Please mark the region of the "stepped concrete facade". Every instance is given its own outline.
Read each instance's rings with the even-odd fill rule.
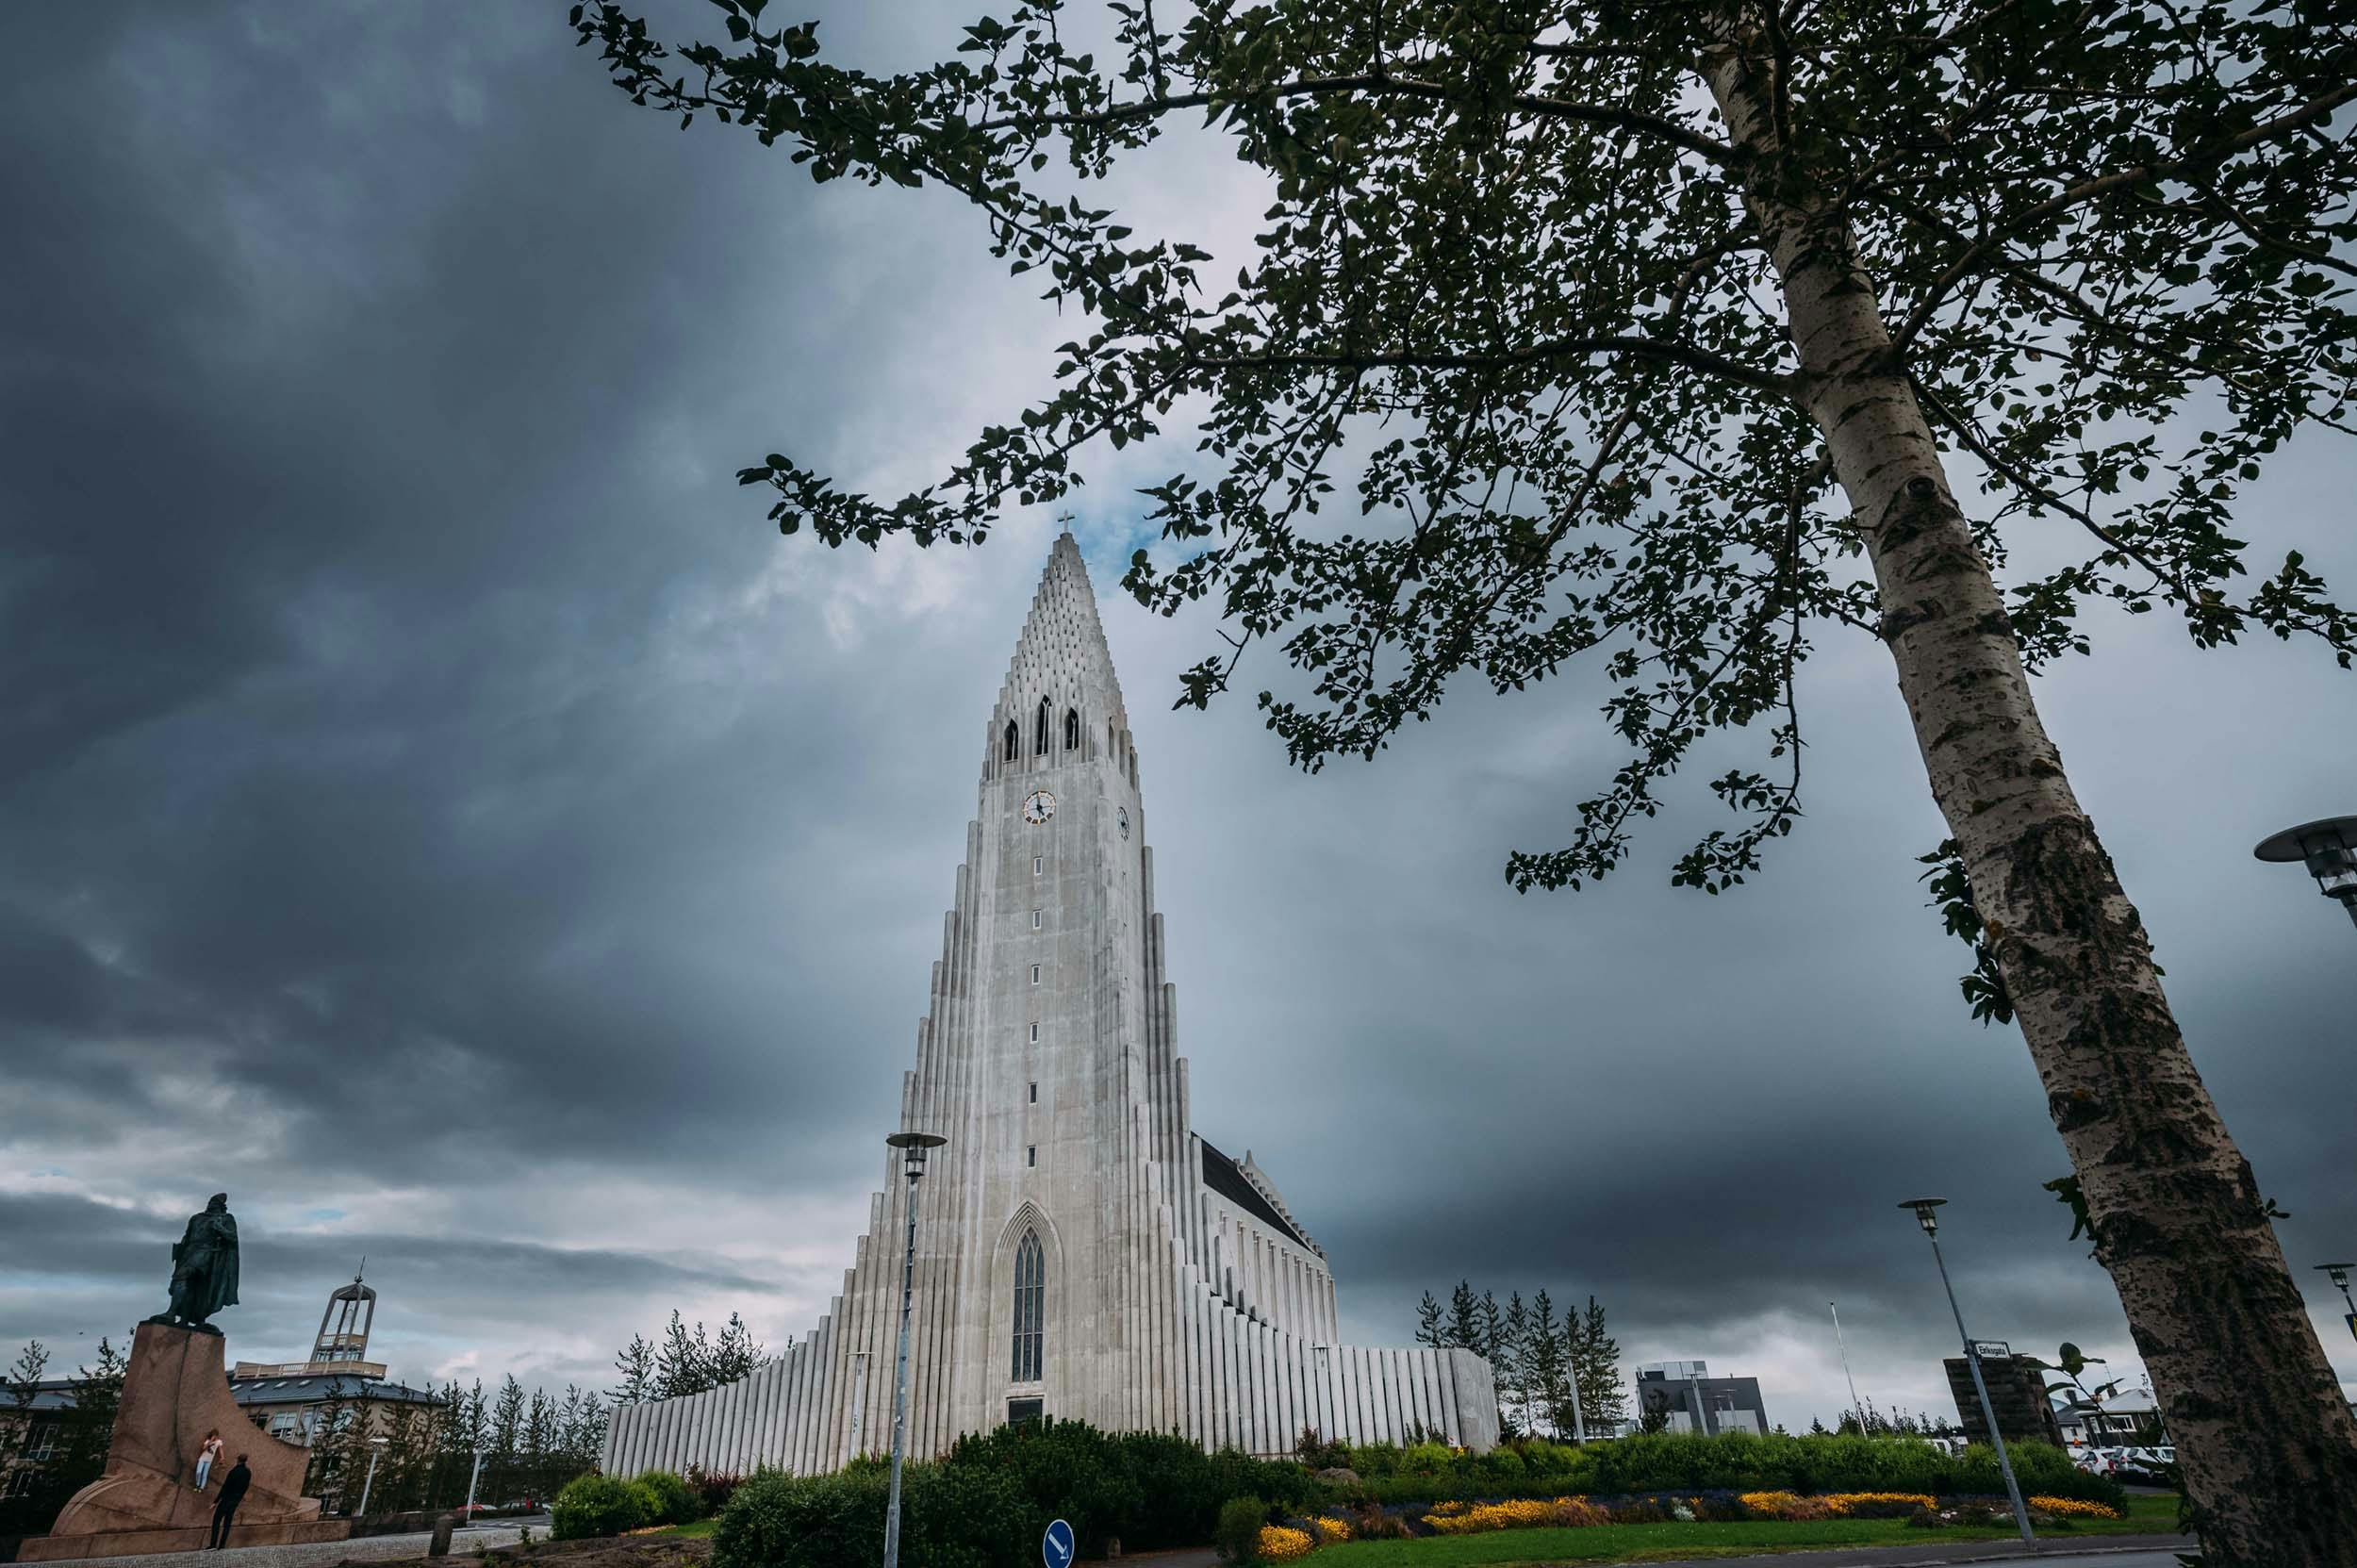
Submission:
[[[1138,756],[1081,557],[1069,533],[1057,539],[985,733],[979,799],[900,1107],[899,1130],[940,1134],[918,1197],[909,1378],[908,1450],[918,1458],[946,1451],[959,1435],[1040,1416],[1083,1419],[1111,1430],[1158,1430],[1266,1456],[1289,1452],[1304,1427],[1353,1441],[1401,1441],[1419,1430],[1479,1451],[1495,1444],[1498,1419],[1489,1363],[1468,1351],[1342,1345],[1327,1256],[1249,1153],[1234,1161],[1194,1131],[1153,879]],[[891,1159],[841,1291],[815,1329],[744,1380],[693,1396],[620,1408],[612,1422],[603,1468],[817,1473],[888,1448],[909,1184]]]

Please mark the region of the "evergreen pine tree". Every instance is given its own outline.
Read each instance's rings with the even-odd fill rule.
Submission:
[[[532,1393],[522,1429],[520,1463],[523,1492],[536,1503],[544,1503],[551,1492],[550,1477],[553,1472],[556,1448],[553,1407],[544,1391],[536,1386]]]
[[[71,1387],[73,1405],[64,1419],[56,1459],[50,1468],[55,1482],[70,1492],[97,1479],[103,1474],[110,1446],[114,1421],[120,1405],[127,1362],[104,1336],[97,1346],[96,1367],[78,1367]]]
[[[758,1369],[766,1359],[763,1346],[754,1340],[739,1313],[733,1311],[728,1321],[709,1354],[705,1370],[709,1386],[716,1387],[740,1380]]]
[[[1590,1296],[1584,1318],[1578,1322],[1573,1361],[1579,1395],[1591,1435],[1613,1429],[1625,1418],[1626,1395],[1623,1387],[1618,1343],[1607,1331],[1606,1311],[1595,1296]]]
[[[701,1320],[690,1334],[675,1308],[655,1356],[654,1397],[668,1399],[702,1392],[717,1385],[711,1376],[713,1351]]]
[[[9,1403],[10,1419],[0,1434],[0,1471],[12,1461],[30,1440],[32,1426],[31,1409],[49,1359],[48,1350],[36,1339],[27,1343],[7,1374],[4,1390]]]
[[[1444,1347],[1443,1330],[1442,1327],[1440,1305],[1428,1289],[1424,1294],[1418,1309],[1418,1325],[1414,1337],[1417,1344],[1437,1348]]]
[[[1480,1350],[1483,1344],[1478,1298],[1471,1291],[1469,1280],[1461,1279],[1452,1294],[1446,1324],[1442,1330],[1444,1346]]]
[[[1518,1289],[1510,1293],[1508,1302],[1498,1318],[1492,1357],[1493,1374],[1501,1389],[1500,1416],[1511,1408],[1514,1429],[1526,1436],[1535,1431],[1533,1385],[1530,1368],[1531,1319]]]
[[[655,1378],[655,1348],[643,1335],[634,1334],[632,1341],[615,1359],[614,1365],[622,1378],[620,1383],[608,1393],[608,1398],[617,1405],[632,1405],[645,1401],[651,1396]]]
[[[358,1502],[357,1478],[350,1474],[357,1425],[353,1398],[352,1379],[340,1376],[329,1378],[323,1400],[310,1417],[309,1452],[303,1494],[320,1498],[323,1513],[344,1512]],[[348,1502],[345,1494],[348,1481],[353,1489]]]
[[[1572,1408],[1572,1391],[1567,1348],[1549,1291],[1542,1288],[1533,1297],[1526,1348],[1526,1372],[1535,1406],[1534,1430],[1537,1419],[1543,1419],[1550,1433],[1558,1437],[1572,1435],[1578,1428]]]
[[[525,1406],[525,1394],[512,1373],[506,1375],[492,1408],[485,1469],[491,1502],[503,1506],[522,1490],[521,1449]]]

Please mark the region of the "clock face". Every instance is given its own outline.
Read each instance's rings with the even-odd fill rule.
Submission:
[[[1130,824],[1125,808],[1117,812],[1117,826],[1120,836],[1126,840],[1129,834]]]
[[[1023,815],[1026,821],[1035,824],[1042,824],[1050,819],[1055,813],[1056,805],[1055,796],[1042,788],[1031,793],[1024,801]]]

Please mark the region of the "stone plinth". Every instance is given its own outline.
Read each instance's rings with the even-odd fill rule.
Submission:
[[[242,1453],[253,1480],[237,1512],[232,1545],[339,1540],[349,1535],[349,1521],[320,1519],[320,1501],[300,1495],[309,1451],[257,1430],[233,1396],[224,1373],[222,1336],[145,1322],[136,1329],[105,1473],[68,1500],[47,1536],[23,1541],[19,1560],[39,1561],[192,1549],[206,1545],[222,1480]],[[192,1489],[196,1458],[209,1430],[221,1434],[224,1449],[203,1494]]]

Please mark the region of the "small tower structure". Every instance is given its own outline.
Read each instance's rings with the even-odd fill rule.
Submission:
[[[239,1362],[230,1372],[231,1378],[288,1378],[334,1375],[382,1380],[387,1371],[386,1365],[369,1361],[367,1354],[378,1293],[363,1281],[365,1260],[352,1281],[331,1292],[308,1362],[289,1363],[258,1363]]]
[[[365,1363],[377,1293],[363,1282],[365,1262],[352,1282],[332,1293],[314,1343],[312,1363]]]

